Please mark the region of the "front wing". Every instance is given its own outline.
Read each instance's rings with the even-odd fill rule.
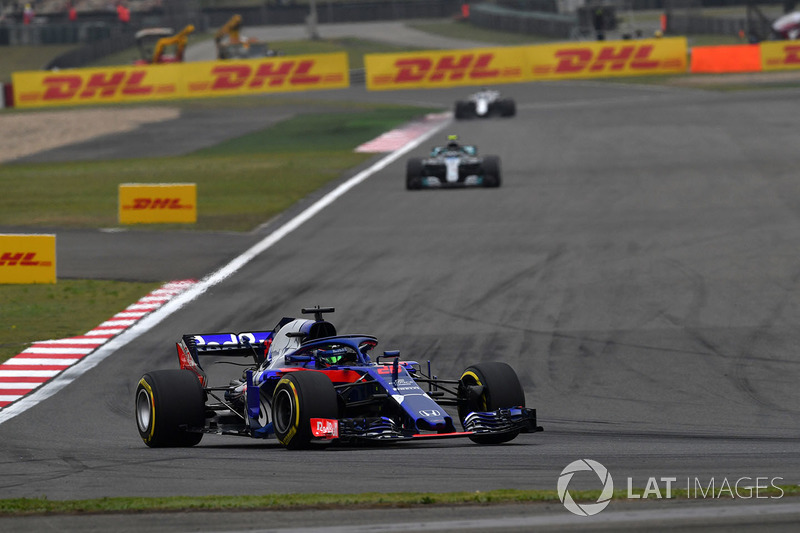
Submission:
[[[465,418],[464,431],[457,432],[437,433],[431,432],[421,433],[415,429],[408,429],[400,427],[395,421],[387,417],[339,419],[338,424],[338,439],[343,440],[392,441],[420,439],[467,437],[477,435],[501,434],[517,431],[525,433],[531,433],[543,431],[542,427],[537,425],[536,410],[525,408],[510,408],[487,412],[472,412]]]

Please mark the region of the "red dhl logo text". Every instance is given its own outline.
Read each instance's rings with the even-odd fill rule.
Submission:
[[[495,54],[489,53],[476,54],[468,53],[467,54],[442,56],[436,61],[427,57],[417,57],[398,59],[394,65],[397,69],[397,74],[385,81],[383,76],[376,77],[375,82],[409,83],[426,81],[430,82],[455,81],[467,79],[478,80],[496,78],[501,75],[501,69],[490,67]]]
[[[784,57],[782,59],[782,64],[793,65],[800,64],[800,45],[786,45],[783,49],[784,53]]]
[[[0,255],[0,267],[5,266],[39,266],[48,267],[53,265],[51,261],[35,261],[36,252],[18,253],[5,252]]]
[[[558,62],[554,67],[541,65],[534,67],[534,73],[546,73],[550,72],[564,74],[585,72],[620,71],[625,69],[642,70],[648,70],[655,69],[662,65],[659,61],[650,59],[654,45],[626,45],[618,48],[613,46],[603,47],[597,52],[589,48],[574,48],[558,50],[554,55]]]
[[[123,206],[123,209],[130,210],[137,210],[182,209],[193,209],[192,205],[181,204],[181,198],[135,198],[132,204]]]
[[[294,85],[311,85],[320,83],[323,78],[319,75],[314,75],[310,73],[315,64],[315,60],[303,60],[299,61],[287,60],[259,64],[255,66],[244,64],[227,65],[214,67],[211,72],[214,79],[210,86],[210,90],[226,90],[244,88],[260,88],[266,86],[280,86],[285,84]]]
[[[143,71],[111,71],[93,74],[89,76],[71,75],[54,75],[45,77],[42,82],[45,87],[42,100],[66,100],[77,99],[109,98],[119,95],[137,96],[150,95],[155,91],[154,86],[143,84],[147,73]]]

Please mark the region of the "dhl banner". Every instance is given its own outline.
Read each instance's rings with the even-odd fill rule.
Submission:
[[[57,72],[45,71],[16,72],[12,76],[18,107],[35,107],[89,104],[234,95],[253,93],[298,91],[345,88],[349,86],[349,66],[346,52],[314,55],[285,56],[231,61],[216,61],[66,70]]]
[[[478,85],[558,79],[676,73],[685,73],[687,68],[687,39],[679,38],[590,42],[572,42],[541,45],[383,54],[370,54],[365,56],[367,87],[371,90],[381,90]]]
[[[527,60],[530,69],[531,81],[544,80],[620,76],[650,75],[676,73],[685,73],[687,68],[687,41],[685,37],[676,38],[566,43],[530,46],[526,48]]]
[[[368,54],[364,56],[367,86],[368,90],[382,90],[461,86],[466,85],[484,85],[525,81],[527,77],[524,71],[524,47],[497,47],[462,50],[428,51],[383,54]]]
[[[15,106],[20,107],[37,107],[160,100],[180,97],[177,65],[166,64],[151,66],[127,66],[55,71],[34,71],[13,73],[12,77],[15,94]]]
[[[196,184],[143,184],[129,183],[119,185],[119,223],[124,224],[151,223],[195,223],[197,219],[197,199]]]
[[[0,284],[21,284],[56,283],[56,235],[0,234]]]
[[[347,53],[331,53],[333,54],[297,56],[279,56],[255,60],[215,61],[182,64],[183,89],[186,97],[204,97],[234,95],[265,92],[280,92],[345,88],[349,87],[349,66]]]
[[[763,71],[786,70],[796,69],[800,68],[800,41],[766,41],[759,44],[760,48],[762,65]]]

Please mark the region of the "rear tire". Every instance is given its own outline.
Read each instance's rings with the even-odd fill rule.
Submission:
[[[203,437],[203,433],[186,431],[186,428],[203,428],[205,420],[205,394],[198,378],[192,371],[176,369],[147,372],[140,380],[136,390],[135,405],[135,414],[139,433],[145,444],[151,447],[189,447],[198,444]]]
[[[459,392],[467,397],[467,401],[459,403],[458,412],[462,425],[467,415],[471,412],[482,412],[515,407],[524,407],[525,403],[524,391],[515,372],[508,364],[500,362],[487,362],[473,365],[467,368],[460,377]],[[469,437],[473,442],[481,444],[500,444],[514,439],[519,434],[519,430],[506,433],[489,435],[473,435]],[[480,392],[476,394],[470,394],[471,390]]]
[[[311,418],[338,419],[337,394],[330,379],[324,373],[313,371],[299,371],[284,375],[275,388],[272,401],[272,417],[275,434],[279,441],[289,450],[306,449],[318,444],[327,445],[330,441],[313,442],[310,422]]]
[[[422,172],[423,166],[421,158],[412,158],[407,161],[406,176],[406,188],[409,190],[417,190],[422,188]]]
[[[506,117],[511,117],[515,116],[516,112],[516,108],[515,101],[511,99],[504,99],[502,102],[501,112],[501,116]]]
[[[495,188],[500,186],[501,182],[501,170],[499,157],[495,156],[485,156],[483,163],[483,176],[484,180],[483,185],[486,187],[490,187]]]

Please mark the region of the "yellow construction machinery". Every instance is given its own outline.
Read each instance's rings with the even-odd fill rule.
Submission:
[[[136,42],[142,58],[138,60],[134,64],[153,64],[179,62],[183,61],[184,52],[188,42],[188,35],[194,31],[194,26],[189,24],[176,35],[173,29],[164,27],[141,29],[135,35]],[[167,52],[171,49],[171,54]]]

